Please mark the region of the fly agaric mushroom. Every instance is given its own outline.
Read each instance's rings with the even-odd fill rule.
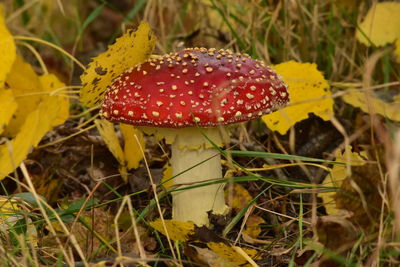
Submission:
[[[198,48],[188,48],[179,52],[151,58],[144,63],[126,70],[107,89],[101,108],[101,116],[113,122],[120,122],[138,126],[149,126],[172,145],[171,163],[173,172],[175,184],[188,185],[208,181],[222,177],[221,158],[219,152],[204,136],[205,135],[215,143],[221,146],[222,140],[217,126],[247,121],[277,110],[288,102],[289,97],[286,85],[271,68],[245,54],[234,53],[229,50]],[[224,199],[223,185],[218,183],[191,189],[173,192],[173,219],[180,221],[192,221],[198,225],[208,225],[208,211],[217,214],[226,213],[227,209]]]

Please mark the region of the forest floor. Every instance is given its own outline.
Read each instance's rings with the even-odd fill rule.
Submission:
[[[400,225],[400,173],[400,3],[351,0],[300,1],[218,0],[91,0],[85,1],[3,0],[0,8],[0,266],[317,266],[398,266],[400,262],[399,229]],[[172,220],[172,196],[179,188],[170,181],[179,176],[170,169],[171,143],[137,127],[108,122],[99,116],[99,106],[107,86],[125,70],[154,56],[179,51],[189,46],[222,49],[243,53],[272,66],[288,86],[290,101],[287,107],[258,119],[224,128],[224,145],[218,148],[222,156],[222,176],[210,184],[225,185],[225,200],[230,210],[223,215],[210,214],[208,226]],[[185,185],[187,191],[205,187],[204,183]],[[188,170],[197,166],[187,165]]]

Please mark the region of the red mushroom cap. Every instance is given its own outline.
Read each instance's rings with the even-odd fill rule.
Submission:
[[[108,87],[102,104],[101,115],[108,120],[135,125],[178,128],[191,126],[210,127],[217,125],[235,123],[249,120],[274,111],[285,105],[289,99],[287,86],[270,67],[266,67],[263,63],[246,55],[225,50],[221,50],[201,48],[189,48],[176,53],[169,54],[155,58],[151,58],[142,64],[127,70],[113,81],[112,85]]]

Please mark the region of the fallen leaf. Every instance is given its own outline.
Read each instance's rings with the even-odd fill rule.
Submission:
[[[367,95],[365,92],[356,90],[348,90],[347,94],[342,97],[345,102],[355,107],[359,108],[366,113],[373,114],[377,113],[391,120],[400,121],[400,98],[394,96],[394,101],[390,103],[382,100],[377,97],[372,93]]]
[[[189,257],[197,263],[199,263],[206,266],[221,267],[234,267],[235,265],[227,260],[223,258],[222,258],[214,252],[208,248],[204,248],[193,245],[189,245],[191,249],[189,255],[189,251],[187,248],[186,253],[188,257]]]
[[[62,93],[61,89],[65,88],[66,85],[59,80],[55,75],[51,74],[46,74],[38,77],[40,82],[41,87],[46,94],[44,94],[44,97],[49,97],[53,100],[50,101],[56,102],[58,106],[57,114],[54,120],[51,124],[52,126],[56,126],[61,124],[65,122],[65,121],[69,116],[69,109],[70,107],[69,98]]]
[[[115,43],[109,46],[107,50],[95,57],[81,77],[83,87],[80,94],[81,101],[87,106],[92,107],[100,104],[107,87],[111,84],[113,79],[117,77],[127,69],[143,62],[150,56],[154,49],[156,39],[146,22],[142,22],[136,31],[128,30],[124,35],[117,39]]]
[[[167,189],[171,188],[172,187],[174,183],[173,184],[173,179],[171,179],[173,175],[172,168],[172,167],[168,162],[164,167],[162,180],[161,182],[163,187]]]
[[[318,216],[315,228],[317,231],[317,240],[313,239],[312,244],[309,240],[305,240],[305,244],[307,248],[312,249],[322,256],[318,261],[319,264],[314,266],[338,266],[338,263],[330,257],[332,254],[328,254],[324,255],[324,250],[329,249],[333,254],[345,255],[344,253],[353,249],[355,244],[360,237],[361,233],[360,228],[356,227],[347,217],[342,214],[338,215]],[[318,244],[323,245],[323,247],[318,248]]]
[[[44,135],[56,125],[63,123],[69,117],[69,101],[67,97],[56,95],[57,89],[66,86],[55,76],[50,74],[39,76],[35,73],[32,67],[21,58],[17,56],[10,71],[7,76],[6,81],[10,89],[6,89],[13,94],[17,107],[11,118],[4,128],[4,135],[11,139],[0,145],[0,180],[17,168],[26,157],[32,148],[36,146]],[[1,120],[6,120],[7,114],[2,114]]]
[[[49,204],[52,204],[57,202],[59,195],[60,189],[62,188],[63,184],[63,179],[55,173],[51,173],[51,175],[44,176],[41,172],[40,174],[31,174],[32,181],[37,194],[41,196],[46,199]]]
[[[185,222],[170,220],[164,220],[166,230],[165,232],[164,226],[161,219],[158,219],[154,221],[149,223],[151,226],[159,232],[166,236],[169,236],[169,238],[175,241],[179,241],[184,242],[188,241],[190,237],[191,236],[195,234],[195,226],[193,222]]]
[[[11,90],[8,90],[0,88],[0,134],[3,132],[6,126],[12,117],[12,116],[16,110],[18,105],[14,98],[14,97]]]
[[[386,44],[391,43],[400,38],[400,3],[396,2],[381,2],[373,5],[370,9],[362,22],[359,26],[359,29],[356,34],[356,38],[362,43],[368,46],[372,44],[376,46],[382,46]]]
[[[396,60],[399,64],[400,62],[400,37],[395,43],[395,49],[394,54],[396,58]]]
[[[124,162],[124,154],[120,144],[116,133],[114,128],[114,124],[106,120],[98,119],[99,120],[95,120],[95,124],[100,134],[110,151],[117,160],[121,165],[125,165]]]
[[[238,252],[235,248],[235,246],[231,246],[221,242],[211,242],[207,243],[207,245],[211,250],[226,261],[232,264],[234,265],[232,266],[244,265],[248,263],[248,260]],[[257,254],[257,251],[253,249],[242,249],[244,253],[245,253],[251,258],[255,258]]]
[[[139,130],[133,126],[120,123],[120,129],[122,133],[124,140],[124,148],[123,150],[125,159],[127,163],[127,168],[131,169],[134,168],[134,169],[139,167],[139,162],[143,159],[143,155],[142,150],[145,151],[145,143],[143,133]]]
[[[25,120],[15,138],[10,141],[6,141],[4,144],[0,145],[0,179],[2,179],[20,165],[20,164],[26,157],[32,148],[36,146],[47,131],[48,132],[52,127],[54,122],[57,117],[59,108],[60,108],[59,104],[50,97],[43,100],[34,111],[27,115]]]
[[[4,17],[4,9],[2,4],[0,4],[0,56],[1,60],[0,69],[0,88],[4,87],[5,80],[7,75],[11,69],[16,56],[16,49],[14,41],[12,36],[8,30],[5,24]]]
[[[263,218],[257,215],[253,214],[251,214],[247,219],[246,221],[245,228],[242,233],[244,235],[246,235],[252,238],[252,239],[256,239],[261,232],[262,230],[260,226],[261,224],[265,224],[266,222]]]
[[[274,67],[277,73],[281,75],[284,81],[288,84],[288,88],[290,97],[290,105],[273,113],[262,116],[262,119],[271,130],[277,131],[281,134],[284,134],[296,123],[307,118],[311,112],[325,120],[329,120],[333,114],[333,101],[331,97],[330,86],[323,76],[321,72],[317,70],[317,65],[310,63],[300,63],[293,61],[289,61],[275,66]]]
[[[323,186],[329,186],[339,188],[341,187],[346,178],[348,178],[351,174],[348,173],[347,165],[343,165],[335,164],[332,169],[329,175],[327,175],[322,183]],[[344,152],[341,151],[337,151],[336,155],[336,161],[343,162],[351,166],[362,166],[366,164],[365,160],[367,157],[366,153],[363,151],[359,154],[351,151],[351,147],[349,145]],[[322,198],[325,209],[327,214],[334,215],[339,213],[340,209],[338,209],[335,200],[337,191],[328,191],[330,192],[319,193],[318,197]]]
[[[21,57],[17,56],[11,70],[7,76],[6,81],[16,100],[18,107],[13,117],[5,129],[4,134],[9,137],[14,137],[18,132],[25,121],[28,115],[36,109],[41,100],[44,95],[42,87],[38,76],[33,69],[31,65],[25,62]]]
[[[119,171],[121,175],[124,182],[127,182],[127,165],[124,153],[119,141],[117,134],[114,128],[114,124],[106,120],[100,119],[94,120],[94,122],[98,130],[100,135],[103,139],[108,148],[118,162],[120,166],[119,167]]]
[[[225,198],[228,204],[228,206],[237,211],[239,211],[246,207],[253,199],[253,198],[250,194],[243,186],[238,183],[233,183],[231,192],[230,190],[225,190]]]
[[[116,132],[114,128],[114,124],[106,120],[99,119],[95,120],[95,124],[99,132],[108,148],[113,155],[117,160],[119,164],[119,171],[123,180],[127,182],[128,178],[127,176],[128,172],[128,168],[135,168],[139,167],[139,162],[143,159],[143,155],[140,149],[139,145],[140,145],[144,151],[144,139],[141,132],[132,126],[120,124],[120,128],[122,133],[124,137],[125,144],[123,150]],[[137,143],[135,136],[139,136],[138,137],[140,144]]]

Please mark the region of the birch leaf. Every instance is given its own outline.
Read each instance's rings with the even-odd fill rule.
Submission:
[[[37,146],[44,134],[52,128],[52,124],[57,116],[59,107],[57,102],[50,98],[46,98],[43,102],[39,104],[37,109],[30,113],[26,118],[15,138],[1,145],[0,146],[0,179],[2,179],[20,165],[20,164],[26,157],[33,147]]]
[[[252,265],[247,265],[248,262],[246,258],[239,254],[235,246],[231,246],[221,242],[210,242],[206,244],[210,249],[220,257],[232,265],[227,265],[230,266],[250,266]],[[256,256],[257,252],[256,250],[252,249],[242,249],[243,252],[247,254],[250,258],[254,258]]]
[[[348,94],[343,96],[343,100],[347,103],[355,107],[359,108],[366,113],[373,114],[377,113],[391,120],[400,121],[400,97],[394,97],[394,101],[389,103],[382,100],[376,97],[373,93],[369,94],[365,94],[364,92],[355,90],[348,90]]]
[[[28,115],[36,109],[43,96],[43,90],[38,76],[33,69],[32,66],[25,62],[19,55],[15,60],[11,70],[6,79],[6,81],[12,92],[18,104],[18,107],[13,117],[10,121],[5,131],[6,136],[13,137],[17,134]]]
[[[3,132],[6,126],[17,108],[17,103],[15,100],[11,90],[8,90],[0,88],[0,134]]]
[[[394,42],[396,39],[400,39],[400,3],[396,2],[381,2],[373,5],[368,12],[361,24],[359,25],[359,29],[356,34],[357,39],[362,43],[368,46],[372,44],[378,46],[382,46],[386,44]]]
[[[238,183],[233,183],[232,188],[232,190],[225,190],[225,199],[230,207],[237,211],[239,211],[246,207],[247,204],[251,202],[253,198],[250,194],[243,186]]]
[[[243,235],[246,235],[254,239],[258,237],[262,230],[260,226],[261,224],[265,224],[266,222],[263,218],[257,215],[253,214],[249,216],[246,222],[246,227],[243,231]]]
[[[161,219],[158,219],[154,221],[149,223],[151,226],[164,235],[175,241],[180,241],[184,242],[188,241],[191,235],[194,235],[195,231],[194,233],[195,226],[193,222],[185,222],[170,220],[164,220],[165,226],[167,232],[165,231],[163,223],[162,223]]]
[[[173,179],[170,179],[173,177],[172,166],[168,163],[164,165],[164,167],[162,181],[161,181],[164,188],[168,189],[172,187],[173,185]]]
[[[5,25],[3,5],[0,3],[0,57],[1,61],[0,68],[0,88],[4,87],[4,83],[7,75],[11,69],[16,56],[16,49],[14,41],[12,36]]]
[[[335,164],[332,169],[330,174],[327,175],[322,183],[325,186],[330,186],[340,188],[343,182],[348,176],[347,166],[343,165]],[[357,153],[351,152],[351,148],[349,145],[344,152],[340,151],[336,152],[336,161],[343,162],[351,166],[362,166],[366,163],[364,159],[368,157],[364,151],[359,154]],[[340,209],[337,209],[335,199],[336,195],[336,191],[332,191],[328,192],[320,193],[319,192],[318,197],[322,198],[324,207],[325,207],[327,213],[333,215],[338,213]]]
[[[396,58],[396,60],[399,64],[400,62],[400,36],[395,43],[395,49],[394,54]]]
[[[124,152],[121,146],[117,135],[115,131],[113,123],[106,120],[95,120],[95,124],[99,132],[107,146],[110,151],[117,160],[119,164],[119,171],[124,182],[128,182],[127,160],[126,160]]]
[[[142,150],[145,151],[145,144],[143,134],[142,132],[133,126],[125,124],[120,124],[120,129],[124,138],[124,151],[123,149],[125,160],[126,160],[128,169],[134,168],[138,168],[140,162],[143,158]]]
[[[290,61],[273,66],[277,73],[281,75],[284,81],[288,84],[288,88],[290,97],[290,105],[273,113],[262,116],[262,119],[271,130],[277,131],[281,134],[284,134],[296,123],[309,117],[309,113],[313,113],[325,120],[329,120],[333,113],[333,101],[331,97],[330,87],[320,71],[317,70],[317,65],[310,63],[299,63],[294,61]]]
[[[58,104],[58,108],[57,113],[55,120],[51,124],[52,126],[56,126],[61,124],[65,122],[65,121],[69,116],[69,107],[70,105],[68,97],[63,94],[63,91],[59,90],[65,88],[66,85],[59,80],[55,75],[51,74],[47,74],[39,77],[39,81],[41,85],[41,88],[45,91],[44,97],[49,97]]]
[[[0,179],[2,179],[20,165],[29,153],[33,147],[37,146],[44,135],[54,126],[62,123],[67,119],[68,115],[69,101],[64,97],[54,96],[50,94],[59,87],[66,86],[58,80],[56,76],[52,75],[37,76],[30,65],[26,63],[18,56],[14,62],[11,72],[7,77],[7,83],[11,88],[7,90],[12,93],[18,107],[12,118],[6,126],[5,133],[10,139],[0,146]],[[1,115],[2,120],[5,115]]]
[[[125,165],[125,159],[123,151],[116,133],[114,129],[114,124],[106,120],[95,120],[95,124],[99,132],[110,151],[120,164],[121,165]]]
[[[81,77],[83,87],[81,91],[81,101],[87,106],[92,107],[100,104],[108,85],[111,85],[113,79],[117,77],[127,69],[143,62],[149,57],[154,49],[155,43],[155,37],[151,31],[147,23],[142,22],[136,31],[128,30],[122,37],[118,38],[114,44],[110,45],[106,51],[94,58],[87,69]]]

